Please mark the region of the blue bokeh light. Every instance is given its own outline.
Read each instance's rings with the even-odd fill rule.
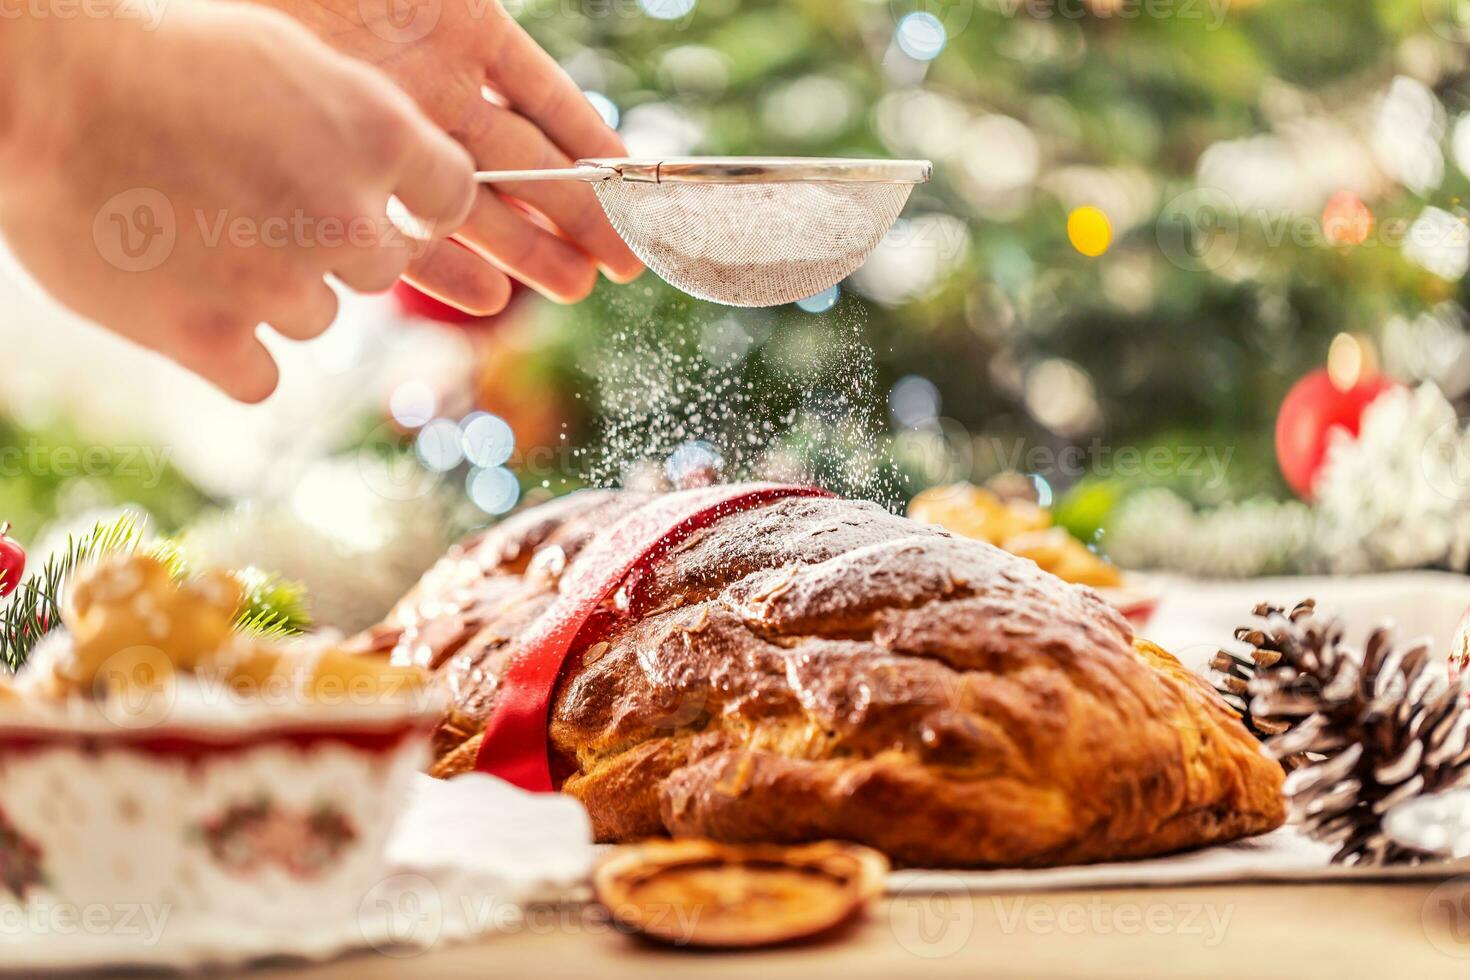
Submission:
[[[464,459],[459,427],[452,419],[438,418],[430,421],[419,430],[414,442],[416,455],[427,469],[437,473],[445,473],[457,467]]]
[[[898,47],[908,56],[920,61],[930,61],[937,57],[947,44],[947,32],[942,22],[932,13],[917,10],[906,15],[899,22],[895,38]]]
[[[616,129],[620,121],[620,110],[616,103],[603,93],[592,90],[586,90],[584,95],[597,111],[609,128]]]
[[[515,475],[503,467],[473,469],[466,479],[466,491],[471,501],[481,510],[492,515],[505,514],[514,507],[520,496],[520,487]]]
[[[671,21],[681,19],[692,12],[696,4],[696,0],[638,0],[638,4],[645,14],[655,19]]]
[[[506,462],[513,453],[515,445],[514,432],[504,419],[486,412],[476,412],[464,418],[460,424],[462,450],[465,458],[476,467],[496,467]]]
[[[810,313],[823,313],[835,306],[841,294],[840,286],[835,285],[813,296],[797,301],[795,305],[804,311]]]

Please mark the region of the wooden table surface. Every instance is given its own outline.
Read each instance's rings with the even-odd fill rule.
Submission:
[[[787,977],[888,978],[920,977],[1033,978],[1076,975],[1125,978],[1152,977],[1456,977],[1470,977],[1470,875],[1446,881],[1341,885],[1250,885],[966,896],[901,896],[883,899],[864,922],[820,944],[736,954],[668,950],[645,945],[612,930],[592,906],[539,909],[519,928],[480,941],[409,956],[357,955],[315,967],[256,969],[248,977],[306,980],[369,980],[393,977],[486,977],[593,980],[663,977],[753,977],[764,980]]]

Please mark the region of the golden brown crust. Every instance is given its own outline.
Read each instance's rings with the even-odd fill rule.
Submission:
[[[936,866],[1039,866],[1159,854],[1269,830],[1283,821],[1279,771],[1210,688],[1157,648],[1134,639],[1127,623],[1091,591],[1067,584],[998,549],[891,515],[871,504],[828,499],[787,499],[724,518],[686,540],[627,588],[574,649],[554,700],[550,732],[562,788],[585,802],[601,840],[626,840],[665,832],[731,841],[798,841],[837,837],[872,845],[903,863]],[[645,499],[632,494],[588,493],[532,510],[450,553],[373,639],[448,676],[455,703],[439,732],[437,775],[472,768],[480,730],[517,632],[551,601],[560,572],[592,535]]]

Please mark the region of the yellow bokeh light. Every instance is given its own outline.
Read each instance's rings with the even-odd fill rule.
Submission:
[[[1329,346],[1327,361],[1327,371],[1333,386],[1340,391],[1349,391],[1363,380],[1377,374],[1378,362],[1376,350],[1371,339],[1367,335],[1343,332],[1336,335]]]
[[[1112,241],[1112,227],[1107,217],[1097,206],[1085,205],[1072,210],[1067,221],[1067,234],[1070,242],[1077,251],[1088,257],[1099,257],[1107,251]]]

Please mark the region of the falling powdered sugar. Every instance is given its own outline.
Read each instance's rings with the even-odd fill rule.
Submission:
[[[873,354],[863,339],[864,313],[859,303],[839,304],[823,316],[803,313],[791,308],[743,310],[710,308],[680,302],[674,315],[632,295],[610,300],[614,322],[583,367],[593,381],[594,428],[589,445],[572,451],[579,476],[592,485],[655,489],[754,479],[815,483],[845,496],[872,499],[892,508],[903,496],[901,476],[889,457]]]

